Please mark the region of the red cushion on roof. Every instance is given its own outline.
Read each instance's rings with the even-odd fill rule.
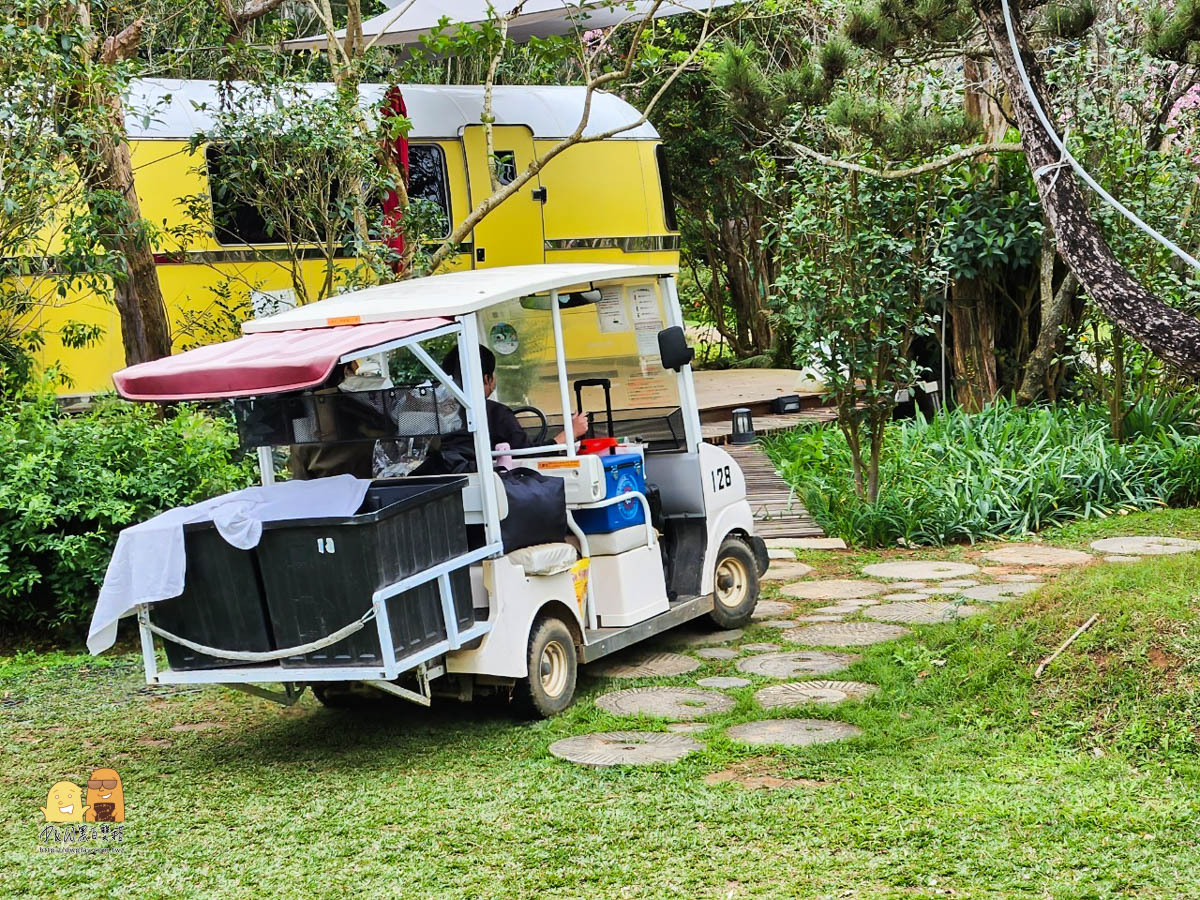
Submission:
[[[231,341],[207,346],[121,370],[113,375],[118,392],[129,400],[172,401],[230,398],[278,393],[313,388],[326,381],[343,355],[451,324],[451,320],[441,317],[379,323],[252,334]]]

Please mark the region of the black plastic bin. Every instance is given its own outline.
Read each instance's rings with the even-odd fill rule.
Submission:
[[[211,522],[184,525],[186,561],[185,590],[177,597],[153,603],[149,607],[150,621],[157,626],[194,642],[212,647],[242,651],[267,652],[275,649],[254,551],[240,550],[225,541]],[[164,638],[163,643],[170,669],[189,670],[242,666],[247,664],[202,654]]]
[[[280,648],[308,643],[326,636],[361,617],[370,608],[374,591],[468,552],[462,495],[465,477],[427,482],[385,482],[371,486],[359,512],[348,518],[318,518],[265,524],[257,555],[274,639]],[[398,658],[434,645],[447,637],[436,579],[387,601],[392,641]],[[324,649],[281,660],[283,667],[344,666],[378,666],[384,663],[375,621],[354,634]],[[467,567],[450,574],[459,631],[467,629],[475,622]]]

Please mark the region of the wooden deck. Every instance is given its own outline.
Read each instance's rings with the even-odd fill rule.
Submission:
[[[728,445],[724,448],[737,462],[746,480],[747,495],[755,520],[755,533],[762,538],[818,537],[824,536],[824,532],[810,516],[801,502],[794,497],[789,486],[778,473],[760,446],[756,444]]]

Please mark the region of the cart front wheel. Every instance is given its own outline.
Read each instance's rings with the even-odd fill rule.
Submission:
[[[719,550],[714,575],[714,603],[710,618],[718,627],[726,629],[743,627],[749,623],[758,599],[759,589],[756,561],[752,552],[745,542],[735,537],[730,537],[723,542]]]
[[[572,632],[562,620],[555,617],[547,617],[538,621],[532,630],[528,646],[528,677],[519,685],[522,704],[530,712],[541,717],[549,717],[564,711],[573,701],[576,687],[578,662],[576,648]]]

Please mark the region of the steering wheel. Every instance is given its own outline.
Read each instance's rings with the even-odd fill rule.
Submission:
[[[537,416],[540,421],[540,425],[538,433],[532,442],[532,446],[539,446],[545,444],[548,434],[549,424],[546,416],[541,410],[536,407],[528,405],[513,407],[512,411],[515,415],[519,415],[523,413],[530,413]]]

